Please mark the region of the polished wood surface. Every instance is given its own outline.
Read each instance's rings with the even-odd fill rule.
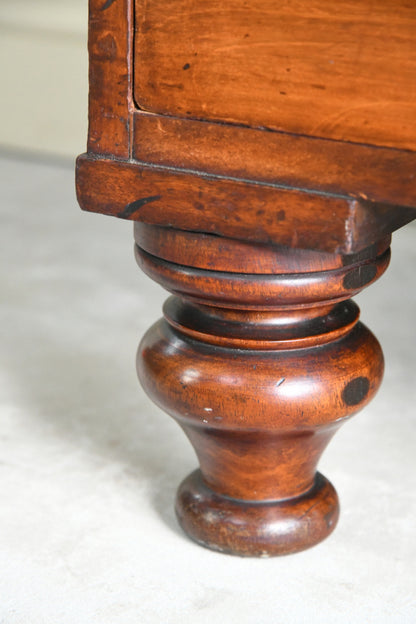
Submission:
[[[222,2],[215,0],[136,0],[135,77],[134,99],[140,109],[164,115],[202,119],[270,129],[305,135],[408,149],[416,149],[416,48],[414,44],[416,33],[416,4],[407,0],[380,0],[375,3],[349,0],[302,0],[279,2],[272,0],[229,0]]]
[[[344,267],[373,257],[386,250],[391,240],[390,236],[380,240],[377,244],[366,248],[359,253],[343,256],[325,252],[296,249],[280,246],[249,243],[208,234],[200,234],[196,237],[193,233],[171,228],[147,225],[136,221],[134,225],[134,237],[138,246],[153,256],[189,267],[244,274],[269,274],[280,275],[302,273],[306,258],[310,269],[325,271]]]
[[[396,214],[400,212],[398,205],[414,207],[416,203],[416,152],[395,150],[386,148],[321,139],[278,132],[267,132],[257,129],[193,120],[186,120],[137,112],[134,113],[133,156],[139,161],[167,167],[187,169],[212,176],[222,176],[312,192],[321,192],[335,196],[343,194],[356,199],[363,205],[366,200],[377,209],[377,205],[383,204],[394,207]]]
[[[334,530],[339,514],[338,496],[329,481],[317,472],[318,459],[338,427],[372,399],[383,377],[383,356],[377,340],[359,320],[359,310],[350,298],[379,278],[388,266],[391,233],[416,217],[415,8],[412,2],[303,0],[235,2],[180,0],[90,0],[89,44],[90,92],[88,151],[77,160],[77,195],[81,208],[134,221],[136,259],[141,268],[173,295],[164,305],[164,317],[145,334],[138,351],[137,368],[143,387],[156,403],[179,423],[195,448],[201,466],[180,485],[175,506],[179,521],[191,538],[212,549],[245,556],[265,556],[292,553],[317,544]]]
[[[295,247],[354,254],[416,217],[416,152],[401,146],[397,124],[402,123],[407,139],[415,135],[415,114],[408,116],[400,106],[414,107],[414,48],[413,43],[414,5],[384,1],[378,4],[338,2],[336,12],[327,0],[312,2],[314,28],[320,30],[320,15],[327,37],[337,39],[334,49],[342,50],[341,69],[348,62],[347,76],[339,73],[338,85],[345,85],[352,74],[361,97],[375,98],[369,128],[375,123],[373,138],[359,144],[342,114],[336,126],[343,129],[342,141],[309,130],[299,134],[288,127],[283,131],[259,125],[227,123],[213,120],[210,107],[202,118],[142,111],[138,105],[141,80],[155,75],[174,60],[175,45],[187,46],[201,32],[189,17],[196,12],[194,0],[184,8],[182,25],[188,28],[188,37],[180,43],[177,38],[177,12],[184,2],[168,3],[172,11],[160,10],[160,0],[134,5],[133,0],[90,0],[90,118],[88,155],[79,161],[78,200],[84,209],[192,231],[204,231],[239,239],[281,243]],[[280,32],[277,16],[280,10],[299,25],[291,29],[292,47],[302,53],[304,37],[294,37],[305,25],[305,3],[292,0],[277,7],[263,0],[244,5],[257,35],[271,24]],[[233,63],[227,69],[233,75],[227,92],[221,84],[219,100],[244,102],[244,85],[257,77],[247,70],[247,65]],[[202,20],[220,20],[224,27],[231,5],[212,0],[196,9]],[[250,54],[250,63],[263,63],[266,48],[280,46],[278,39],[270,46],[242,47],[238,53]],[[206,65],[214,52],[215,33],[209,29],[198,62]],[[315,104],[333,106],[333,89],[311,89],[310,95],[316,91]],[[295,119],[316,119],[317,109],[303,100],[302,114]],[[350,110],[353,91],[337,95],[340,105]],[[142,25],[148,19],[163,22],[163,31]],[[263,115],[282,106],[280,93]],[[372,82],[388,90],[392,98],[383,98]],[[255,97],[266,91],[273,100],[273,88],[267,89],[267,80]],[[206,74],[206,89],[216,89],[217,82],[210,82]],[[359,25],[358,17],[363,10],[369,18]],[[387,23],[393,36],[382,38]],[[390,67],[388,81],[378,79]],[[270,19],[264,24],[262,4]],[[195,84],[187,93],[201,93]],[[337,33],[344,27],[345,37],[339,40]],[[389,135],[398,139],[393,150]],[[369,65],[373,82],[366,80]],[[241,18],[238,10],[230,23]],[[298,99],[287,110],[296,110]],[[152,206],[142,203],[151,196]],[[140,49],[145,35],[146,51]],[[304,62],[314,62],[309,53]],[[141,210],[131,210],[135,201]],[[315,46],[319,58],[323,48]],[[278,68],[269,61],[269,69]],[[108,156],[108,164],[99,160]],[[110,192],[116,183],[118,192]],[[215,5],[218,11],[206,10]]]
[[[254,184],[235,179],[203,176],[184,170],[158,168],[130,161],[97,158],[89,155],[79,157],[77,167],[77,191],[79,202],[84,209],[155,225],[160,225],[193,232],[203,232],[241,240],[283,244],[290,247],[312,249],[345,254],[356,253],[375,243],[414,218],[416,209],[391,206],[352,198],[348,196],[305,191],[294,188]]]
[[[245,274],[183,266],[160,259],[136,246],[136,260],[147,274],[177,296],[168,299],[164,308],[164,319],[155,324],[143,339],[138,352],[138,373],[144,388],[155,402],[179,422],[196,450],[202,471],[182,483],[177,500],[177,514],[184,528],[197,541],[214,549],[246,556],[284,554],[304,549],[325,538],[334,528],[338,514],[337,496],[328,481],[315,473],[322,452],[341,424],[369,401],[379,386],[383,370],[383,357],[377,340],[358,320],[358,307],[348,299],[383,273],[389,262],[388,240],[381,246],[343,266],[343,258],[329,255],[318,260],[313,252],[290,259],[281,248],[282,263],[289,272]],[[136,224],[136,238],[146,247],[152,246],[154,238],[148,228]],[[247,248],[248,257],[268,256],[270,249]],[[231,242],[224,254],[229,267],[234,267],[233,247]],[[240,251],[236,242],[236,262],[239,269]],[[205,243],[196,236],[204,256]]]
[[[130,153],[130,124],[132,104],[131,83],[131,57],[133,42],[132,32],[133,16],[131,3],[126,0],[119,1],[89,0],[89,25],[88,44],[90,64],[89,69],[89,111],[88,152],[111,155],[113,157],[128,158]]]

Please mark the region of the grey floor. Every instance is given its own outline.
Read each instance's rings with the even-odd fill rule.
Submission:
[[[383,344],[387,363],[384,383],[373,403],[342,428],[324,455],[320,468],[338,488],[343,512],[336,532],[318,547],[291,557],[252,561],[214,553],[189,542],[177,527],[172,508],[176,485],[197,464],[191,448],[178,427],[149,401],[137,384],[134,368],[135,347],[146,328],[159,316],[164,293],[138,270],[133,261],[131,224],[113,219],[79,212],[73,192],[73,172],[71,166],[4,157],[0,159],[1,280],[0,423],[0,622],[7,624],[172,624],[190,622],[197,624],[401,623],[416,623],[416,573],[415,282],[415,226],[407,227],[395,235],[392,265],[385,277],[359,297],[363,318]]]

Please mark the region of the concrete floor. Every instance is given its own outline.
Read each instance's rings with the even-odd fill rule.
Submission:
[[[322,459],[321,469],[336,485],[343,506],[337,531],[323,544],[299,555],[267,560],[247,560],[214,553],[191,543],[178,529],[172,507],[176,485],[197,464],[193,452],[178,426],[149,402],[136,381],[133,359],[140,336],[159,315],[164,293],[138,270],[133,261],[131,223],[79,212],[73,193],[73,168],[3,156],[0,160],[1,279],[0,422],[0,622],[6,624],[196,624],[407,623],[416,622],[415,310],[415,226],[409,226],[395,235],[392,266],[383,278],[359,297],[363,318],[380,339],[387,358],[385,381],[376,399],[339,432]]]

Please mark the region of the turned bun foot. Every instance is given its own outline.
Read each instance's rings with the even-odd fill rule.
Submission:
[[[215,493],[205,484],[200,470],[196,470],[183,481],[178,490],[175,509],[179,522],[186,533],[194,540],[205,547],[222,552],[242,556],[266,557],[294,553],[311,547],[323,540],[335,529],[339,515],[339,505],[337,493],[331,483],[321,474],[317,472],[312,488],[299,497],[278,501],[246,501],[233,499]]]
[[[240,242],[227,241],[227,256],[211,254],[217,240],[209,238],[210,252],[204,256],[203,236],[199,255],[186,246],[186,234],[168,232],[169,244],[164,246],[164,230],[144,227],[136,225],[136,257],[143,270],[175,295],[165,302],[164,317],[148,330],[139,347],[137,362],[139,378],[150,397],[178,422],[194,447],[201,468],[185,479],[178,491],[176,510],[181,526],[196,541],[214,550],[244,556],[267,556],[288,554],[311,547],[327,537],[335,527],[339,515],[338,497],[332,485],[316,469],[322,453],[340,425],[370,401],[380,385],[383,372],[383,355],[377,339],[359,320],[359,308],[348,298],[380,276],[389,262],[388,240],[349,259],[334,255],[255,246],[243,255]],[[225,260],[239,272],[220,270]],[[170,254],[182,260],[174,263]]]

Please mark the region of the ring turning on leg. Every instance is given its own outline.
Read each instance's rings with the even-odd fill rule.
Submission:
[[[146,273],[174,294],[164,305],[164,318],[155,324],[144,337],[138,350],[138,375],[148,395],[179,423],[190,440],[199,459],[200,469],[185,479],[177,492],[176,511],[182,527],[194,540],[212,549],[244,556],[270,556],[300,551],[322,541],[335,527],[339,512],[338,498],[332,484],[316,470],[322,452],[340,425],[372,399],[380,384],[383,371],[383,358],[380,346],[370,331],[358,321],[359,309],[349,298],[381,276],[390,261],[387,240],[355,256],[341,256],[227,241],[226,255],[212,252],[219,241],[200,234],[200,253],[196,255],[186,233],[136,224],[136,258]]]

